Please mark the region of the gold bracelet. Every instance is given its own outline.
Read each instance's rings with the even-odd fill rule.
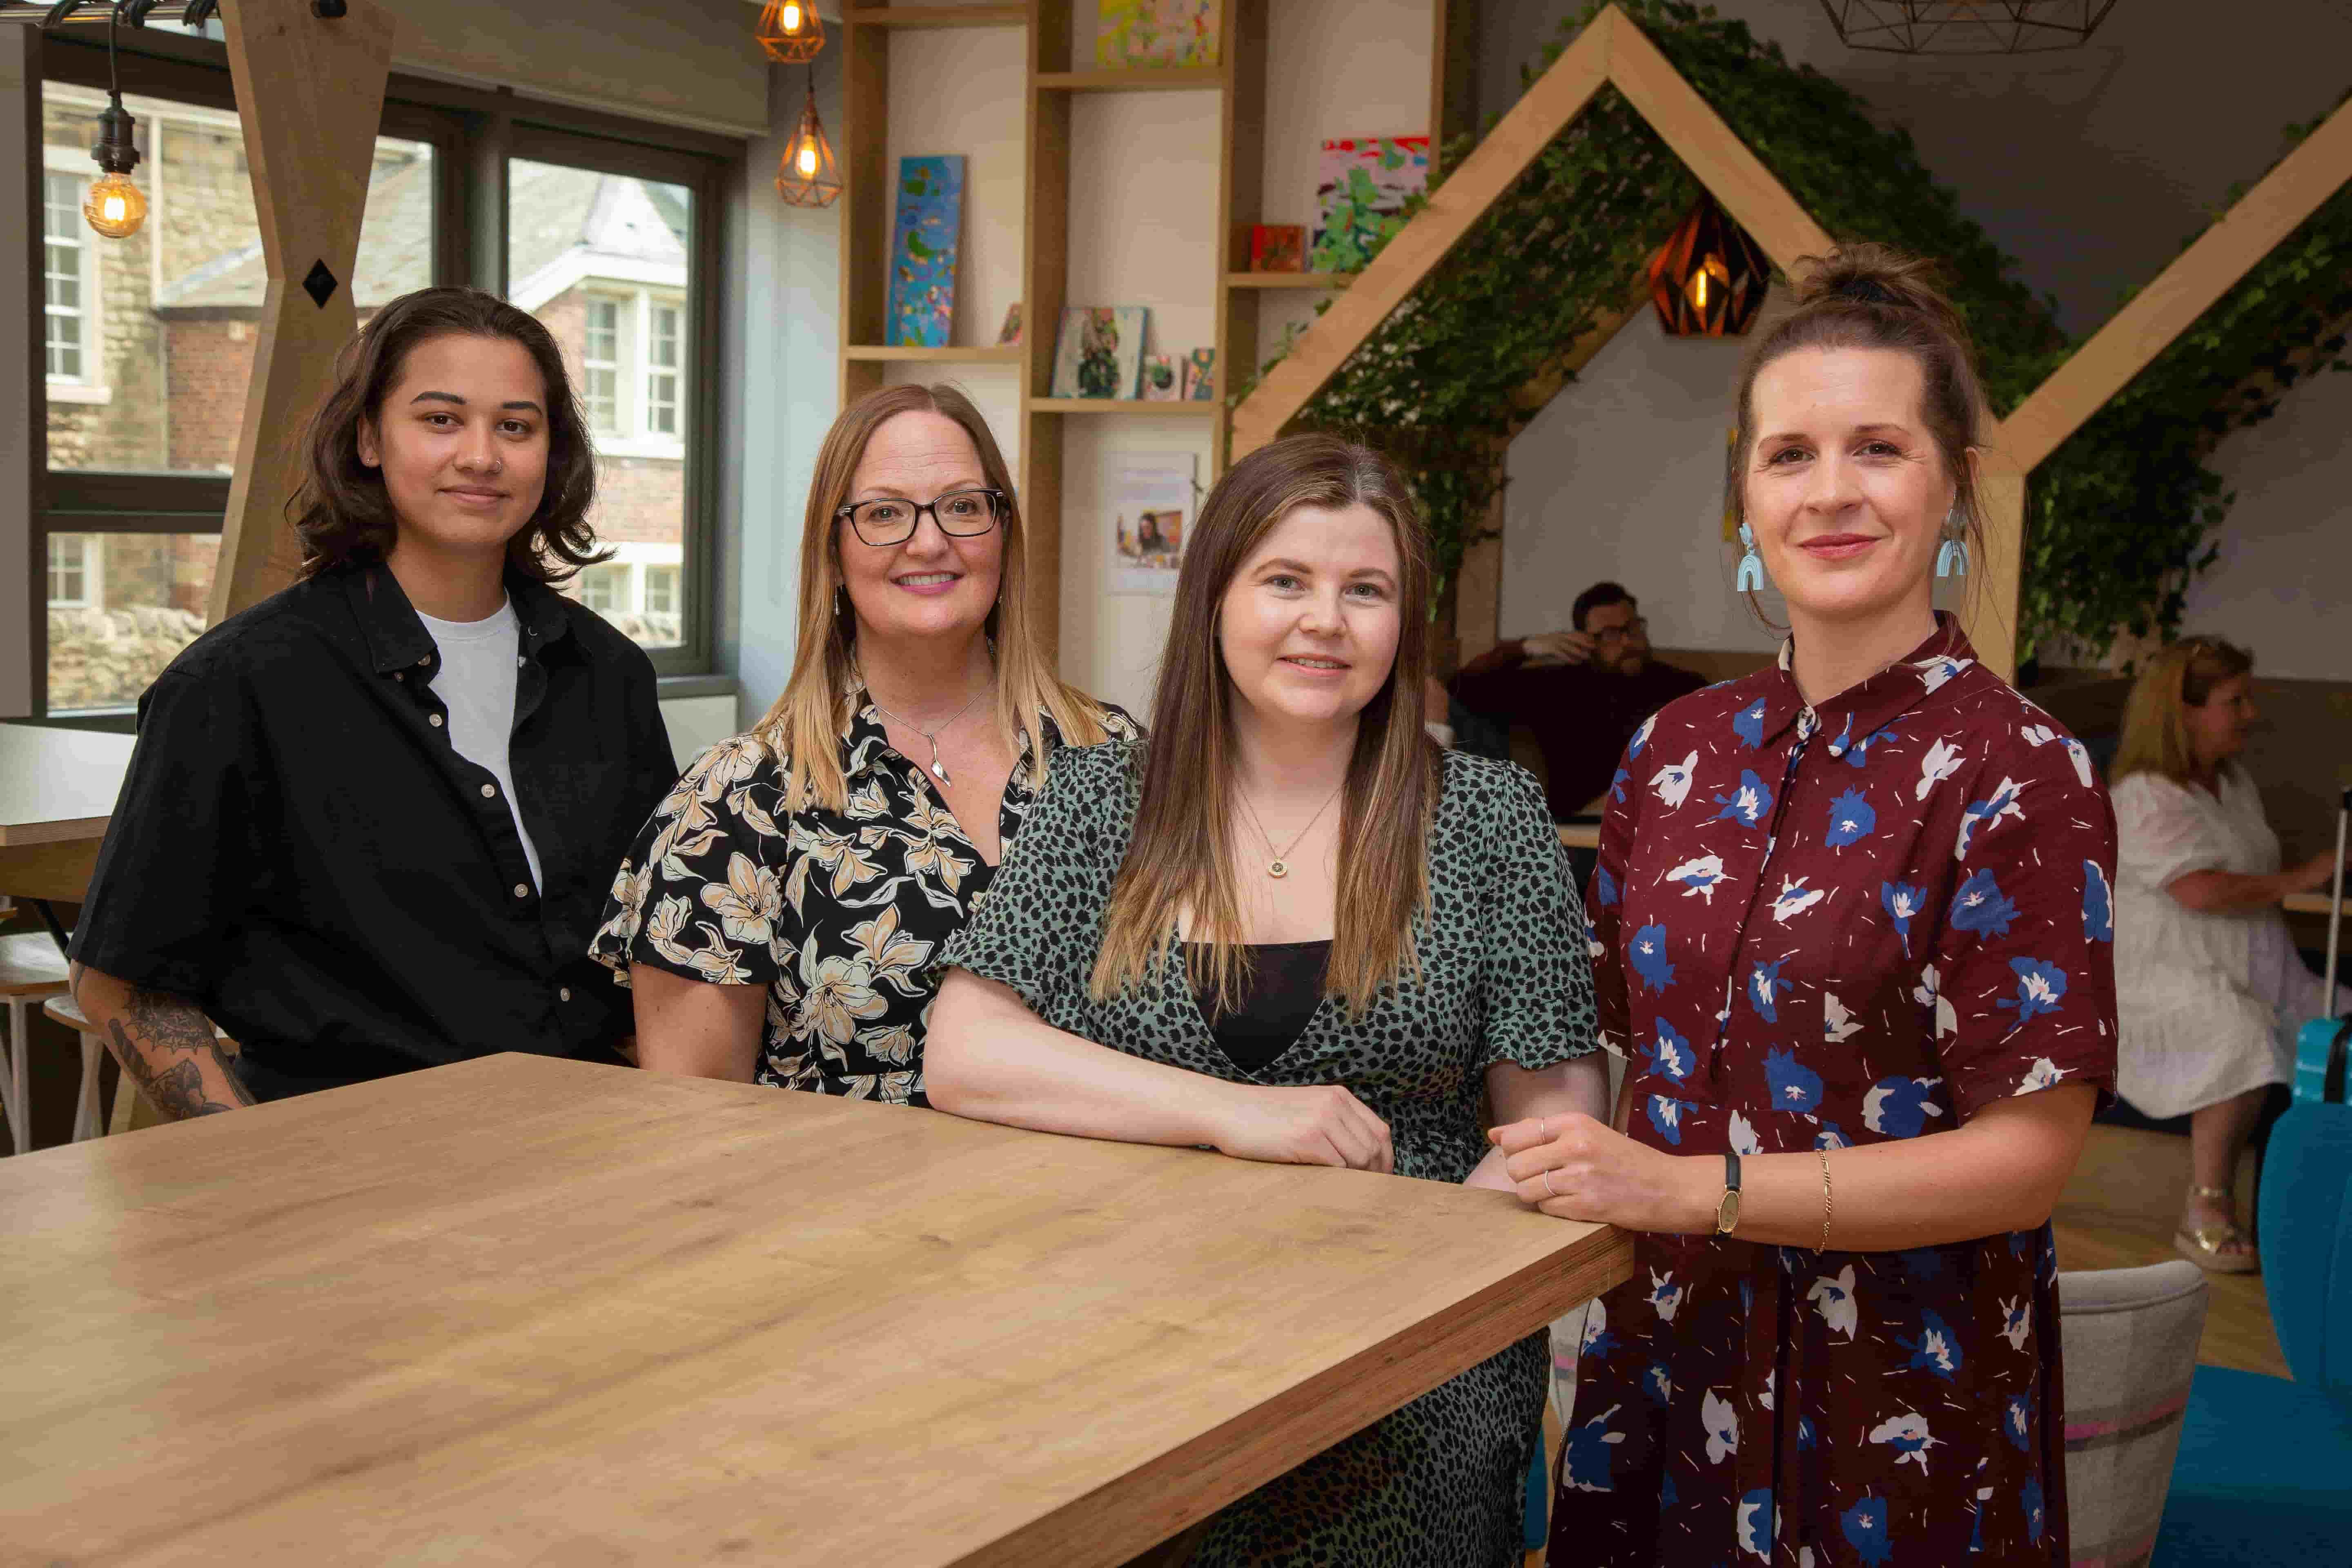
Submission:
[[[1819,1150],[1823,1191],[1824,1211],[1822,1236],[1819,1250],[1825,1252],[1829,1249],[1832,1216],[1833,1206],[1830,1170],[1827,1158],[1827,1150]]]

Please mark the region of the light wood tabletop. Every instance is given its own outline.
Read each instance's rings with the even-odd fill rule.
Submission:
[[[2332,895],[2322,890],[2288,895],[2283,901],[2283,907],[2289,913],[2326,916],[2333,910]]]
[[[0,895],[72,901],[81,899],[130,763],[135,741],[130,735],[54,727],[0,723]]]
[[[1566,847],[1597,849],[1600,838],[1600,824],[1556,824],[1556,831],[1560,843]]]
[[[1545,1219],[1502,1194],[1391,1177],[1029,1133],[921,1110],[509,1055],[0,1161],[0,1564],[688,1563],[1115,1565],[1627,1277],[1631,1241],[1617,1231]]]

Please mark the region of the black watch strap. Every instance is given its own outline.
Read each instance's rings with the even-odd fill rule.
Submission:
[[[1740,1156],[1736,1151],[1727,1150],[1725,1153],[1726,1166],[1725,1186],[1727,1192],[1736,1193],[1740,1191],[1741,1183]]]

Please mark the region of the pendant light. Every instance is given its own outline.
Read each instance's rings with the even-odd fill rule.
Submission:
[[[755,30],[756,39],[770,58],[782,63],[808,63],[822,50],[825,37],[822,23],[809,0],[767,0]]]
[[[1769,277],[1769,264],[1757,242],[1726,215],[1711,195],[1702,192],[1699,201],[1654,258],[1648,272],[1654,306],[1669,335],[1738,336],[1749,330],[1763,302]]]
[[[148,216],[149,201],[129,176],[142,158],[136,145],[136,121],[121,102],[116,58],[117,8],[108,8],[109,102],[99,120],[100,140],[90,152],[101,173],[89,187],[82,210],[89,227],[102,237],[118,240],[139,234]],[[45,20],[45,26],[62,21],[79,1],[68,0],[52,9]]]
[[[814,100],[812,68],[803,111],[796,130],[786,147],[775,183],[779,195],[787,204],[798,206],[828,206],[840,196],[843,187],[833,151],[821,123]]]
[[[1843,41],[1853,48],[1920,55],[1981,55],[2043,52],[2083,46],[2112,9],[2116,0],[1820,0]]]

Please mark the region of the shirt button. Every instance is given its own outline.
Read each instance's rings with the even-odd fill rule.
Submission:
[[[486,798],[495,798],[497,793],[495,784],[486,784],[480,786],[480,794]]]
[[[404,681],[404,672],[394,672],[394,679],[397,681]]]
[[[519,900],[528,898],[530,891],[528,884],[519,884],[514,885],[512,890],[513,896]]]
[[[559,1000],[567,1003],[572,999],[572,990],[568,987],[561,987],[559,991]]]
[[[431,659],[431,656],[429,655],[419,658],[416,662],[419,667],[429,666]]]
[[[442,727],[445,721],[442,714],[434,713],[428,716],[430,724],[435,727]]]

